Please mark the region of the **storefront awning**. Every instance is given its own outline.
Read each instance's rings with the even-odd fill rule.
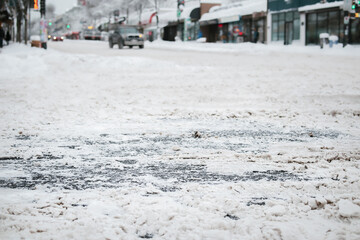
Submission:
[[[200,19],[201,15],[201,13],[200,8],[196,8],[192,10],[190,14],[190,18],[195,21],[198,21]]]
[[[204,21],[200,21],[200,26],[213,25],[217,25],[219,23],[217,19],[212,19],[214,20]]]
[[[219,19],[219,23],[223,23],[236,22],[240,20],[240,16],[236,15],[238,16],[224,17]]]
[[[339,2],[335,2],[319,3],[302,7],[301,7],[297,10],[300,12],[312,11],[317,10],[330,8],[341,7],[345,4],[344,3],[343,1]]]
[[[267,10],[267,2],[263,0],[247,0],[240,3],[230,5],[222,6],[217,6],[210,9],[210,12],[205,14],[201,17],[200,22],[208,21],[211,20],[215,19],[219,19],[219,22],[223,21],[223,23],[234,21],[238,21],[240,16],[248,15],[252,15],[253,13],[260,12],[266,12]]]

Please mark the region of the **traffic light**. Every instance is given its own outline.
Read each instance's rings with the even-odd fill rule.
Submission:
[[[70,29],[70,24],[67,24],[66,27],[68,29]]]
[[[46,12],[46,0],[40,0],[40,10],[41,16],[45,16]]]
[[[50,26],[52,26],[52,22],[51,21],[47,24]]]
[[[351,4],[351,8],[353,13],[356,12],[354,13],[359,13],[360,11],[360,0],[352,0]]]
[[[178,9],[180,9],[182,11],[184,7],[185,3],[185,0],[178,0]]]
[[[39,10],[39,0],[33,0],[33,6],[34,10]]]

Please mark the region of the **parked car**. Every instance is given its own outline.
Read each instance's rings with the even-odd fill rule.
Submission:
[[[85,40],[101,40],[101,32],[95,29],[87,29],[83,31],[85,32],[84,33],[83,35]]]
[[[129,46],[130,49],[134,46],[139,46],[140,49],[144,48],[144,38],[143,34],[139,31],[139,28],[135,26],[125,25],[121,25],[117,27],[112,31],[109,36],[109,47],[112,48],[116,44],[118,45],[119,49],[121,49],[125,46]]]
[[[52,41],[63,41],[64,39],[64,37],[63,36],[55,35],[53,36],[52,37]]]

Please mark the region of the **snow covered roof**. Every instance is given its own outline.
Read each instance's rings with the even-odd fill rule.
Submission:
[[[159,21],[160,25],[167,25],[168,22],[175,21],[177,20],[176,11],[178,11],[174,8],[166,9],[160,9],[158,16],[159,16]],[[156,12],[153,8],[148,10],[144,11],[141,16],[141,23],[146,25],[150,24],[150,19],[152,15]],[[138,14],[134,13],[133,14],[129,16],[129,23],[132,24],[138,24],[139,20],[139,18]],[[156,17],[154,16],[151,22],[152,25],[156,24]]]
[[[330,8],[335,7],[340,7],[344,5],[344,2],[342,1],[338,1],[340,2],[335,2],[319,3],[302,7],[301,7],[298,9],[300,13],[301,12],[315,10]]]
[[[205,3],[206,5],[206,3],[213,4],[221,4],[222,2],[222,0],[201,0],[201,3]]]
[[[164,12],[159,14],[159,22],[161,26],[167,26],[169,22],[172,22],[177,20],[177,9],[173,9],[172,11]]]
[[[250,1],[246,1],[239,3],[230,5],[222,6],[216,6],[210,9],[210,12],[205,14],[201,17],[200,21],[207,21],[215,19],[219,19],[224,18],[229,19],[240,16],[252,14],[252,13],[257,12],[267,11],[267,1],[265,0],[248,0]]]

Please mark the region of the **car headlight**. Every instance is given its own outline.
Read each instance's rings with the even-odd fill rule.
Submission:
[[[141,38],[144,36],[141,34],[138,36]]]

